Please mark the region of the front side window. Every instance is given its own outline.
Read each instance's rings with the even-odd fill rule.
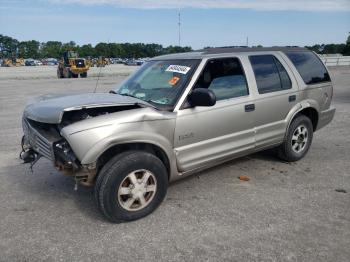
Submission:
[[[273,92],[280,91],[292,88],[291,81],[287,72],[281,63],[272,55],[258,55],[254,56],[250,56],[249,58],[254,72],[258,90],[260,94],[263,94]]]
[[[207,88],[213,91],[216,96],[217,101],[222,100],[243,96],[249,95],[247,83],[243,70],[242,66],[237,58],[223,58],[221,59],[215,59],[208,61],[197,81],[194,88]]]
[[[285,53],[294,65],[301,76],[306,85],[326,82],[330,82],[330,77],[325,67],[319,58],[313,53],[309,51],[290,51]]]
[[[182,94],[183,90],[190,79],[193,73],[196,69],[200,61],[198,60],[187,60],[184,59],[180,60],[168,60],[150,61],[146,63],[137,71],[122,83],[114,92],[121,95],[131,96],[142,100],[148,102],[161,109],[167,109],[173,107],[177,101],[178,97]]]

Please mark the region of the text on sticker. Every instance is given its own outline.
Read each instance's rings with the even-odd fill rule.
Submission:
[[[186,66],[176,65],[169,65],[169,67],[164,71],[173,72],[184,74],[187,74],[191,68]]]

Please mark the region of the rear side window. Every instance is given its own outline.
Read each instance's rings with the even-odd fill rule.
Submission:
[[[294,51],[285,52],[285,53],[294,65],[301,76],[306,85],[313,84],[325,82],[329,82],[330,78],[328,73],[325,67],[319,58],[313,53],[309,51],[298,52]]]
[[[260,94],[262,94],[290,89],[292,86],[291,81],[285,69],[281,63],[272,55],[259,55],[255,56],[250,56],[249,58],[252,65],[256,80],[258,90]]]

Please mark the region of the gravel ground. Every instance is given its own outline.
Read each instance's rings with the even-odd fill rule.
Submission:
[[[331,124],[315,134],[314,141],[309,153],[303,160],[292,164],[283,163],[267,153],[260,153],[238,159],[200,173],[170,185],[167,197],[161,206],[151,215],[141,220],[130,223],[112,224],[106,221],[93,204],[93,189],[81,187],[75,192],[73,180],[58,173],[47,160],[40,160],[32,174],[27,166],[21,164],[18,158],[21,129],[21,113],[27,100],[32,97],[48,93],[68,93],[91,92],[96,86],[96,76],[85,79],[55,79],[55,67],[0,68],[0,121],[1,125],[0,140],[0,261],[155,261],[318,261],[349,261],[350,253],[350,80],[350,67],[331,69],[335,87],[333,103],[337,108],[335,119]],[[108,91],[135,68],[119,65],[102,68],[103,75],[98,84],[99,91]],[[236,178],[240,175],[248,175],[251,180],[245,183]]]
[[[21,67],[0,67],[0,80],[15,80],[46,79],[57,79],[57,66],[23,66]],[[96,77],[100,75],[100,77],[127,76],[138,67],[136,66],[125,66],[121,64],[117,64],[115,65],[111,65],[103,67],[93,67],[89,69],[88,74],[89,77]]]

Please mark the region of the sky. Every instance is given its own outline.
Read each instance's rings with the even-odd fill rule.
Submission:
[[[74,41],[80,45],[90,43],[94,45],[99,42],[115,42],[119,43],[130,42],[157,43],[165,46],[178,44],[178,9],[181,14],[181,45],[197,49],[209,46],[238,46],[245,45],[248,37],[248,45],[279,46],[291,45],[300,46],[326,43],[344,43],[350,31],[350,0],[171,0],[32,0],[0,0],[0,34],[11,36],[21,41],[34,39],[43,42],[50,40],[55,40],[65,42]]]

